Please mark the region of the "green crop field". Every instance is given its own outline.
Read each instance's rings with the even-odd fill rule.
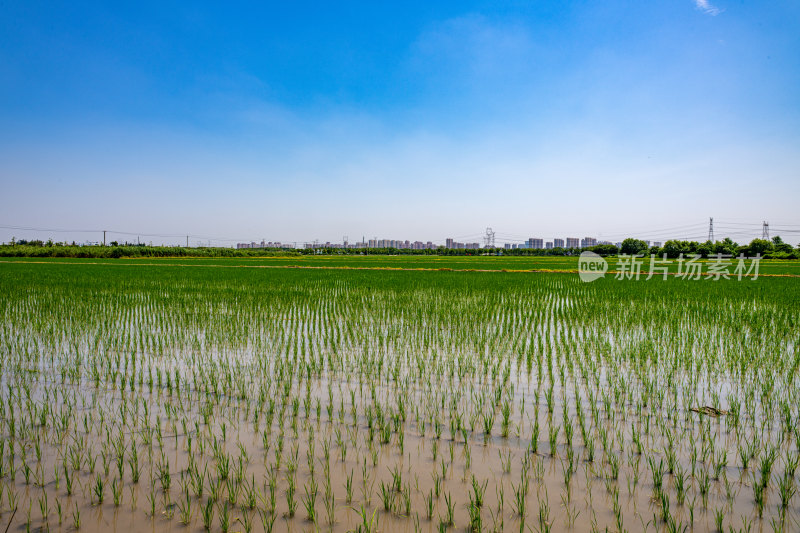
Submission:
[[[762,261],[759,279],[687,280],[672,276],[647,281],[604,279],[584,284],[577,275],[577,258],[506,257],[347,256],[237,259],[0,260],[0,523],[10,531],[38,530],[269,531],[534,531],[797,531],[800,527],[800,497],[795,495],[800,448],[800,267],[796,261]]]

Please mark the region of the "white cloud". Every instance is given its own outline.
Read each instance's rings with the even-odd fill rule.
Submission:
[[[694,0],[696,7],[703,12],[711,16],[715,16],[722,12],[722,10],[714,6],[707,0]]]

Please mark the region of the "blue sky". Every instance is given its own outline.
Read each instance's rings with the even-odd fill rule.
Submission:
[[[442,241],[449,236],[475,238],[491,225],[502,240],[590,235],[616,240],[625,236],[702,238],[709,215],[717,220],[717,233],[745,241],[760,233],[759,222],[767,220],[791,242],[798,241],[800,179],[800,6],[797,2],[670,1],[620,2],[599,2],[305,3],[139,3],[135,4],[6,2],[0,8],[0,183],[5,199],[0,225],[49,229],[105,229],[152,235],[192,235],[232,240],[340,241],[343,235]],[[0,228],[0,240],[49,235],[45,232]],[[97,239],[96,233],[50,232],[54,238]],[[173,237],[145,237],[155,242],[183,242]]]

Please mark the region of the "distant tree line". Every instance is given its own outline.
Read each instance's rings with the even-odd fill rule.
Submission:
[[[158,257],[242,257],[297,256],[298,252],[294,250],[278,249],[238,249],[219,247],[202,247],[190,248],[174,246],[153,246],[141,244],[126,244],[120,245],[114,242],[109,246],[56,243],[51,241],[43,242],[39,240],[29,241],[22,240],[9,244],[0,246],[0,256],[9,257],[36,257],[89,258]]]
[[[653,254],[661,256],[665,254],[670,258],[675,258],[681,255],[699,254],[704,257],[720,254],[735,256],[743,255],[749,257],[760,255],[765,258],[782,259],[800,259],[800,245],[796,249],[784,242],[780,236],[775,236],[772,240],[754,239],[747,245],[740,245],[729,238],[715,242],[707,241],[703,242],[674,240],[668,240],[660,247],[648,247],[645,241],[631,238],[623,240],[617,253],[630,254]]]
[[[433,249],[363,248],[316,248],[296,249],[274,248],[249,248],[237,249],[221,247],[204,247],[190,248],[174,246],[154,246],[138,244],[112,242],[110,246],[82,245],[36,240],[12,240],[12,244],[0,245],[0,256],[11,257],[66,257],[89,258],[156,257],[253,257],[319,255],[422,255],[455,256],[501,255],[512,256],[563,256],[578,255],[587,249],[603,256],[611,256],[620,254],[667,255],[670,259],[682,255],[698,254],[704,257],[718,254],[753,257],[758,254],[765,258],[782,259],[800,259],[800,246],[794,248],[777,236],[769,240],[755,239],[746,245],[740,245],[728,238],[721,241],[711,242],[668,240],[660,247],[649,247],[645,241],[632,238],[625,239],[620,245],[602,244],[587,248],[564,248],[540,249],[522,248],[508,249],[502,248],[454,249],[441,246]]]

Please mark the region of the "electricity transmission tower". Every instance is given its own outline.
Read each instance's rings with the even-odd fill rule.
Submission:
[[[767,221],[763,221],[762,226],[762,239],[766,240],[770,240],[769,231],[769,224]]]
[[[486,228],[486,233],[484,237],[485,248],[495,248],[495,233],[490,226]]]
[[[713,243],[714,241],[715,243],[714,236],[713,221],[713,217],[710,217],[709,222],[709,226],[708,241]]]

